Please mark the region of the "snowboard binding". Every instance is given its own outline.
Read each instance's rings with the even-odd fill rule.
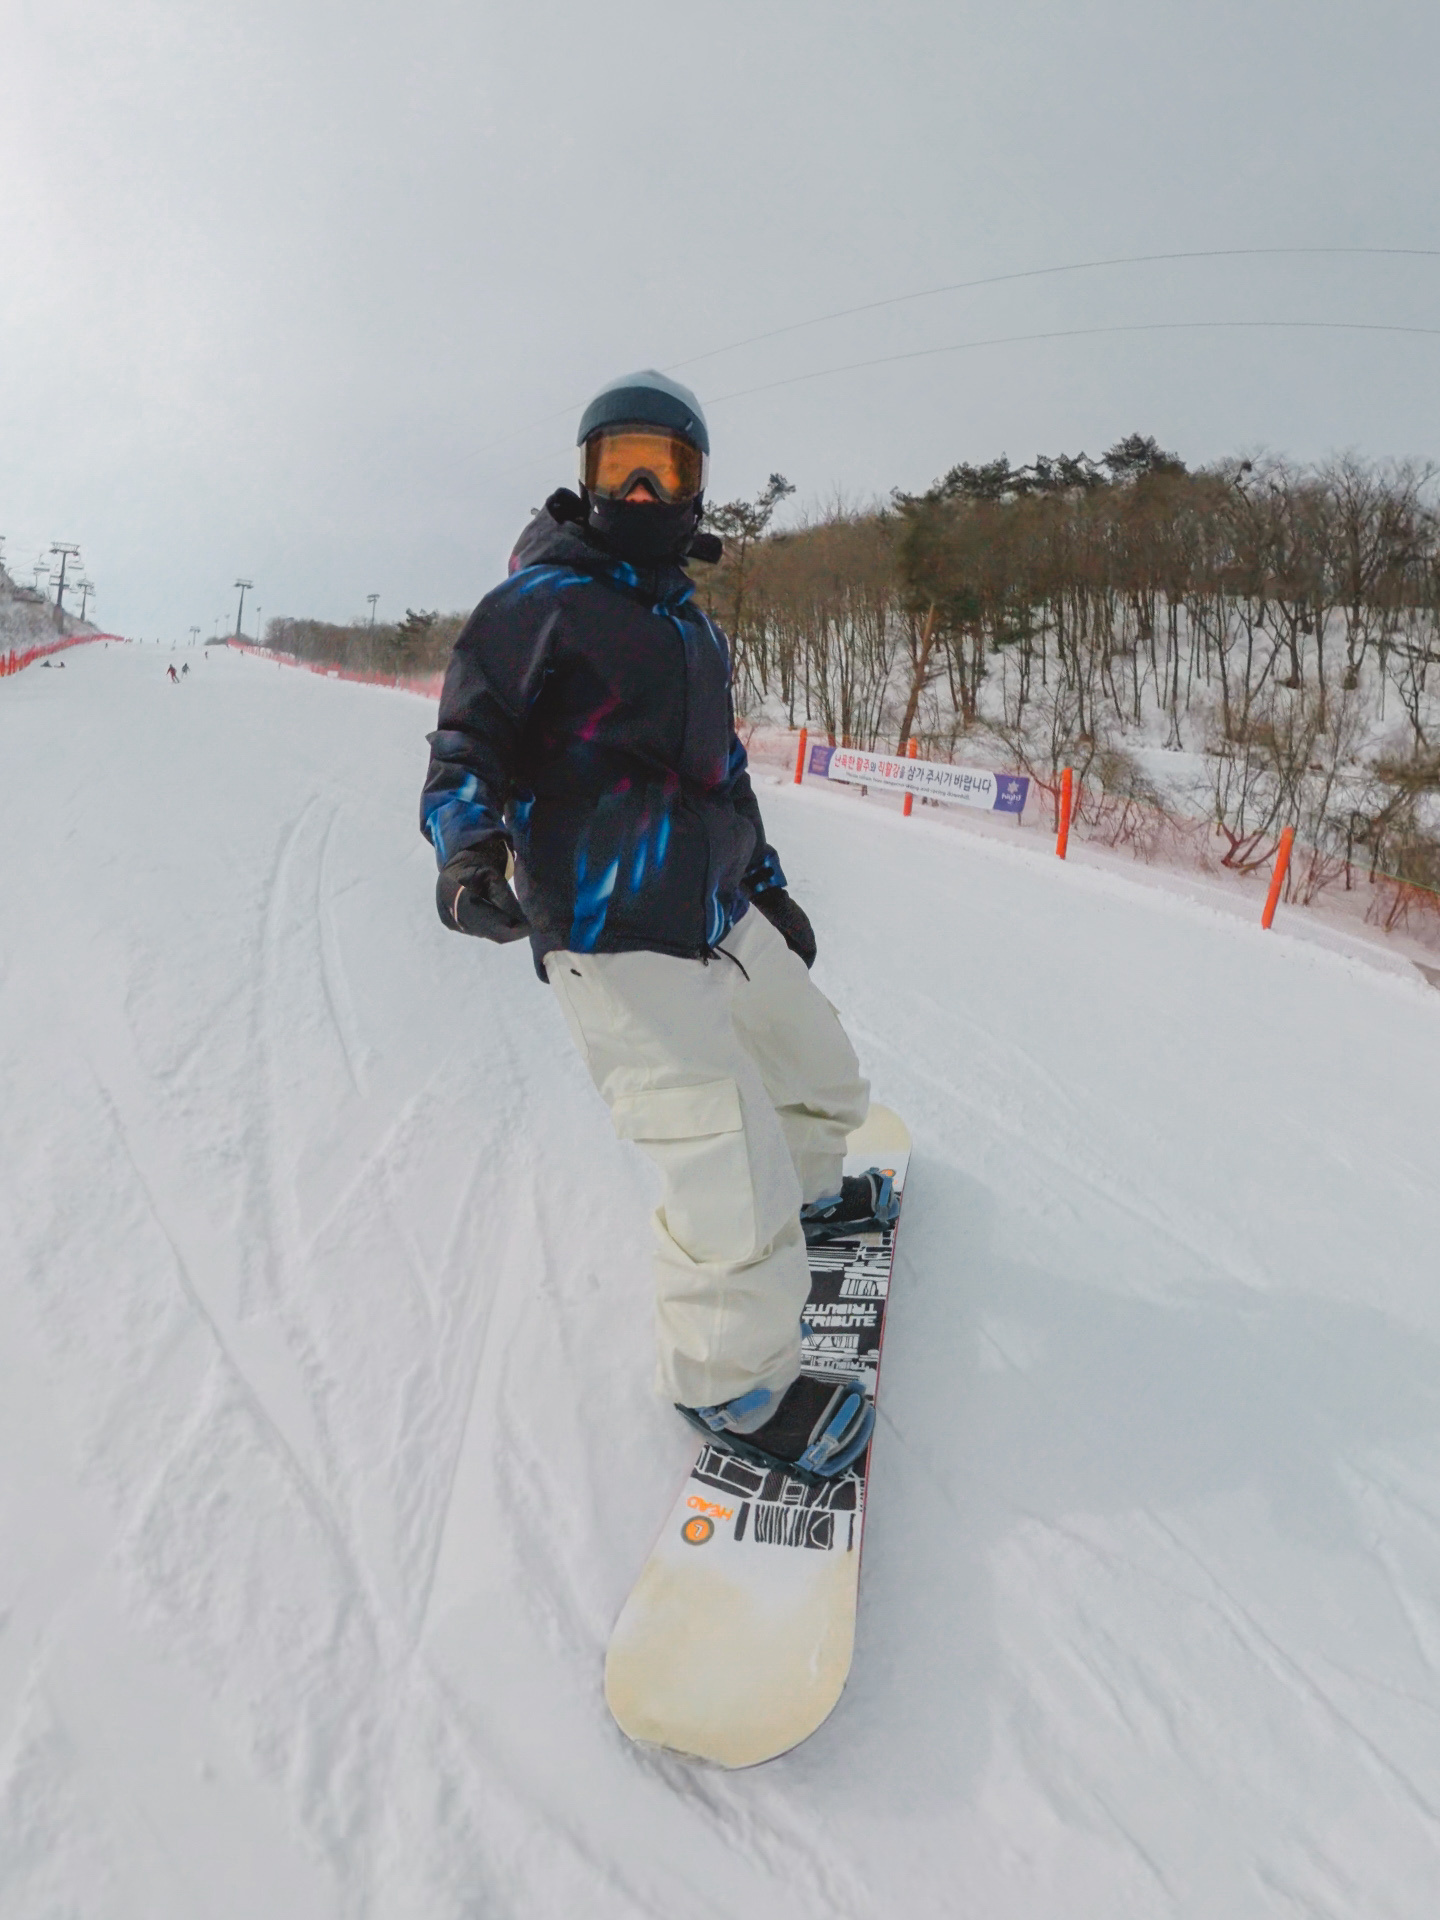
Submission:
[[[685,1419],[713,1443],[761,1467],[777,1470],[809,1484],[822,1484],[851,1469],[865,1451],[874,1428],[875,1410],[861,1380],[852,1377],[824,1378],[802,1373],[779,1397],[762,1388],[717,1406],[698,1408],[676,1407]]]
[[[869,1231],[877,1231],[893,1225],[899,1214],[900,1198],[894,1193],[892,1173],[873,1166],[863,1174],[844,1176],[840,1192],[802,1206],[800,1217],[806,1243],[812,1245]]]

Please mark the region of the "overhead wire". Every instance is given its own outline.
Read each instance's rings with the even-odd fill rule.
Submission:
[[[1440,258],[1440,249],[1369,247],[1258,247],[1192,250],[1109,257],[1012,272],[953,283],[870,301],[772,329],[673,363],[660,370],[669,372],[798,331],[870,312],[947,294],[1042,278],[1121,266],[1213,259],[1302,256],[1346,256]]]
[[[1440,328],[1381,323],[1297,320],[1250,320],[1244,319],[1131,323],[1056,330],[984,338],[845,363],[710,397],[706,402],[708,406],[842,373],[981,348],[1085,337],[1184,330],[1306,330],[1362,332],[1440,337]]]
[[[1440,248],[1303,246],[1195,249],[1106,257],[986,276],[886,297],[788,323],[668,364],[660,370],[672,373],[747,347],[836,321],[948,294],[1071,274],[1128,266],[1222,259],[1307,257],[1352,257],[1440,259]],[[577,412],[585,403],[581,400],[539,417],[488,442],[475,452],[481,453]],[[924,350],[920,353],[960,351],[972,344],[1010,344],[1033,338],[1075,337],[1091,330],[1078,328],[1067,335],[1011,336],[993,342],[963,343],[958,347]],[[877,360],[852,363],[839,371],[886,363]],[[742,391],[748,393],[768,390],[791,382],[783,381]],[[797,380],[822,377],[822,373],[793,376]],[[1284,325],[1258,322],[1237,325]],[[1327,323],[1299,323],[1319,327]],[[719,399],[742,397],[737,393]]]
[[[849,362],[808,371],[718,395],[703,396],[706,408],[836,375],[915,360],[987,348],[1080,338],[1181,331],[1275,331],[1294,330],[1369,333],[1440,338],[1440,328],[1376,322],[1246,319],[1220,320],[1139,322],[993,336]],[[543,455],[493,472],[492,478],[524,472],[550,463],[551,456]]]

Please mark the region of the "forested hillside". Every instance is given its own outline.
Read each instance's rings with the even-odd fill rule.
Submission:
[[[1004,762],[1051,788],[1064,765],[1080,774],[1092,831],[1121,842],[1198,824],[1213,837],[1222,864],[1244,868],[1270,860],[1281,826],[1295,825],[1304,853],[1297,880],[1303,898],[1378,872],[1431,888],[1440,885],[1440,529],[1430,468],[1343,458],[1310,470],[1277,459],[1237,460],[1199,473],[1137,434],[1093,462],[1084,456],[956,466],[923,495],[895,494],[883,510],[836,509],[792,531],[770,529],[787,484],[777,475],[755,503],[734,502],[710,515],[727,537],[727,557],[706,582],[707,599],[734,636],[740,706],[818,728],[845,743],[902,750],[913,735],[926,756]]]

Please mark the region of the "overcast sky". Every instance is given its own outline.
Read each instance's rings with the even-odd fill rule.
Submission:
[[[1102,449],[1129,430],[1151,431],[1193,463],[1264,445],[1309,460],[1349,446],[1375,455],[1440,455],[1440,336],[1242,329],[1135,332],[990,346],[785,382],[849,363],[1011,335],[1163,322],[1304,320],[1440,328],[1440,258],[1258,257],[1113,267],[907,301],[820,325],[794,323],[939,285],[1118,255],[1208,248],[1440,248],[1440,5],[1422,0],[726,0],[706,9],[670,1],[278,0],[0,0],[0,534],[19,577],[52,540],[80,540],[105,626],[144,637],[233,626],[237,574],[256,580],[247,609],[342,619],[415,607],[467,608],[492,584],[529,509],[574,475],[574,420],[594,387],[639,365],[670,367],[711,409],[713,498],[750,495],[779,469],[809,505],[924,485],[956,460]],[[782,326],[781,337],[714,353]]]

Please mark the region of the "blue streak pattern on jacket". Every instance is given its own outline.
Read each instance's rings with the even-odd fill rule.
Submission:
[[[747,907],[748,895],[785,882],[776,854],[767,845],[742,746],[734,733],[729,646],[724,635],[694,602],[692,584],[678,566],[638,567],[611,555],[583,531],[540,514],[521,539],[519,568],[481,601],[458,639],[447,671],[421,806],[421,824],[442,865],[457,852],[499,833],[515,850],[517,893],[532,924],[537,970],[546,952],[654,950],[698,958],[716,946]]]

